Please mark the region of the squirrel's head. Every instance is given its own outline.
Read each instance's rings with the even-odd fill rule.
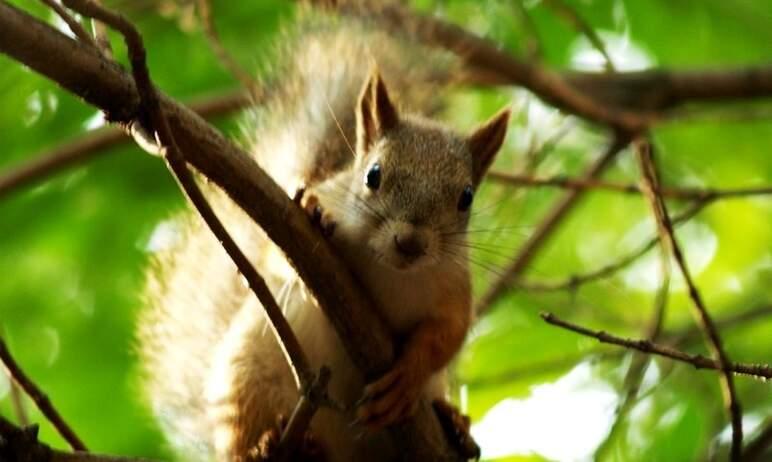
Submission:
[[[356,110],[356,157],[353,188],[357,202],[354,206],[362,212],[357,215],[368,221],[364,237],[378,262],[397,269],[414,269],[440,264],[457,264],[466,260],[466,231],[475,192],[503,142],[510,113],[506,108],[465,137],[435,122],[411,115],[400,114],[391,99],[385,84],[376,70],[367,80],[358,100]]]

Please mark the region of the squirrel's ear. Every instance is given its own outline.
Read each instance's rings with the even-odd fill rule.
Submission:
[[[376,68],[364,85],[359,98],[356,109],[357,129],[357,149],[359,153],[366,153],[373,143],[387,131],[395,127],[398,123],[399,119],[397,111],[389,96],[387,89]]]
[[[475,184],[479,183],[494,159],[504,140],[507,130],[510,113],[510,108],[505,108],[475,130],[467,139],[467,143],[473,158],[473,180]]]

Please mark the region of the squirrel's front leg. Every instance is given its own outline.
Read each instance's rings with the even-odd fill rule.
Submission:
[[[432,318],[422,321],[410,335],[400,356],[391,370],[378,380],[366,386],[357,415],[358,420],[372,429],[379,429],[412,415],[417,407],[429,378],[436,372],[446,366],[462,345],[469,323],[467,316],[456,317],[448,316],[440,318]]]

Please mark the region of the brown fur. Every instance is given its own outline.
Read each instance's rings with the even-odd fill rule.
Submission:
[[[499,145],[506,129],[506,113],[468,138],[424,117],[438,107],[439,94],[452,78],[452,68],[445,57],[403,43],[367,26],[323,18],[311,21],[292,49],[290,62],[278,70],[282,77],[265,107],[256,109],[246,125],[251,149],[259,163],[291,196],[299,185],[308,187],[306,201],[313,197],[337,225],[331,241],[372,294],[393,330],[407,339],[394,370],[365,390],[373,398],[358,413],[374,429],[410,414],[419,398],[443,398],[445,391],[444,368],[461,345],[471,318],[471,291],[464,238],[469,213],[456,208],[465,185],[475,186]],[[190,460],[241,460],[258,445],[261,434],[275,425],[277,414],[288,415],[298,397],[290,371],[257,300],[245,287],[220,245],[194,216],[179,220],[179,240],[173,247],[157,254],[153,271],[148,272],[147,307],[140,321],[139,336],[149,399],[172,444]],[[364,381],[347,356],[331,326],[281,253],[246,216],[214,189],[208,195],[227,228],[268,283],[314,366],[329,365],[332,370],[330,393],[337,401],[350,405],[362,396]],[[323,410],[315,417],[311,428],[334,460],[389,460],[396,456],[382,431],[355,438],[359,430],[348,428],[355,415]],[[392,243],[398,236],[421,232],[426,252],[414,262],[406,263]],[[362,180],[376,160],[384,171],[380,190],[371,192]],[[369,75],[375,61],[384,78]]]

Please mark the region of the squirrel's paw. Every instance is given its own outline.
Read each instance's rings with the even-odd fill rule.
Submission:
[[[437,399],[432,404],[441,424],[442,428],[449,440],[465,458],[477,460],[480,458],[480,449],[471,435],[470,430],[470,421],[469,417],[461,413],[460,410],[445,400]]]
[[[418,406],[423,386],[425,382],[416,372],[416,368],[404,362],[398,362],[391,370],[378,380],[366,386],[357,413],[357,421],[373,430],[377,430],[410,416],[414,413]]]
[[[286,428],[287,420],[284,416],[279,415],[277,419],[277,425],[267,430],[261,435],[257,445],[249,453],[247,460],[249,462],[269,462],[275,459],[279,456],[279,443],[283,432]],[[325,462],[327,459],[323,446],[313,435],[310,430],[307,430],[303,438],[302,445],[298,448],[293,456],[293,461],[312,462]]]
[[[324,210],[317,196],[311,192],[308,192],[304,187],[297,190],[293,200],[300,205],[314,223],[319,226],[323,234],[327,237],[332,236],[336,226],[336,222],[330,213]]]

